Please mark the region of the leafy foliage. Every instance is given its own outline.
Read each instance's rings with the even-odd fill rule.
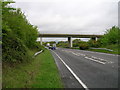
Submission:
[[[89,49],[89,44],[87,42],[81,41],[80,45],[79,46],[80,49],[83,50]]]
[[[68,48],[68,42],[66,41],[59,41],[57,45],[57,47],[61,47]]]
[[[94,47],[97,48],[101,46],[101,40],[99,38],[97,41],[93,40],[89,40],[88,43],[90,47]]]
[[[120,29],[117,27],[113,26],[111,29],[107,30],[104,36],[103,37],[102,39],[101,37],[101,43],[104,45],[114,44],[118,44],[119,38],[120,40],[120,34],[119,36],[120,32]]]
[[[3,62],[20,62],[30,59],[27,57],[30,57],[27,51],[29,51],[26,49],[31,49],[37,47],[35,46],[39,44],[36,44],[37,34],[38,36],[37,27],[30,24],[27,20],[25,16],[21,11],[18,7],[18,9],[10,7],[9,5],[8,7],[8,4],[13,3],[15,2],[11,2],[5,1],[3,2],[2,3],[2,11],[3,9],[2,16],[2,25],[3,29],[2,27],[3,39],[2,43],[3,55]]]
[[[79,47],[81,40],[80,39],[77,39],[73,40],[73,47]]]

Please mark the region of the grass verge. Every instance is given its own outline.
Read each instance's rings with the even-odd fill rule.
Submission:
[[[120,51],[120,48],[118,44],[116,44],[112,45],[102,46],[99,48],[105,48],[113,50],[114,51],[110,51],[101,49],[88,49],[89,51],[93,51],[106,53],[115,54],[120,54],[119,49]]]
[[[115,51],[111,51],[100,49],[88,49],[88,51],[92,51],[105,53],[114,54],[118,54],[120,53]]]
[[[120,50],[119,52],[120,48],[118,45],[119,44],[114,44],[116,45],[110,45],[99,47],[100,48],[105,48],[113,50],[114,51],[110,51],[103,49],[85,49],[89,51],[99,52],[113,54],[119,54],[120,56]],[[80,50],[80,48],[78,47],[73,47],[69,49],[76,49]]]
[[[13,67],[4,64],[3,71],[3,78],[2,82],[3,80],[2,86],[3,84],[3,88],[63,88],[63,87],[60,76],[59,77],[59,73],[53,58],[51,54],[48,50],[45,50],[44,52],[36,56],[33,60],[28,63],[25,63],[19,64]],[[33,55],[35,52],[36,51],[31,51],[29,52]]]

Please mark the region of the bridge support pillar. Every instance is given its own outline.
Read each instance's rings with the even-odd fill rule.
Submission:
[[[42,45],[42,37],[40,37],[40,45]]]
[[[72,44],[72,37],[68,37],[68,41],[69,47],[70,47],[74,46]]]
[[[92,37],[91,40],[93,40],[97,41],[98,38],[96,37]]]

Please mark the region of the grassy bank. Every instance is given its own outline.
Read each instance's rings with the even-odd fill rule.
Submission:
[[[116,44],[114,45],[110,45],[98,47],[101,48],[102,48],[104,49],[99,49],[95,48],[97,49],[85,49],[89,51],[99,52],[113,54],[120,54],[119,49],[120,51],[120,47]],[[80,48],[78,47],[73,47],[69,49],[76,49],[80,50]],[[105,50],[104,48],[108,49],[110,49],[114,51]]]
[[[90,51],[100,52],[105,53],[114,54],[118,54],[120,53],[115,51],[111,51],[100,49],[87,49]]]
[[[63,87],[58,71],[55,63],[53,58],[51,54],[48,50],[45,50],[45,51],[37,56],[31,61],[29,63],[25,63],[19,64],[13,67],[9,66],[6,64],[4,65],[3,70],[3,88],[61,88]],[[36,51],[31,51],[29,52],[33,55],[35,52]]]
[[[93,51],[106,53],[115,54],[120,54],[119,50],[120,50],[118,45],[116,44],[114,45],[101,46],[100,48],[105,48],[113,50],[114,51],[110,51],[102,49],[88,49],[89,51]]]

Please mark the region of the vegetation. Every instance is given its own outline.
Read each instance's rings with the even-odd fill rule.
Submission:
[[[40,69],[39,67],[40,71],[35,80],[32,86],[34,88],[63,88],[63,86],[61,82],[61,79],[59,75],[58,70],[55,63],[53,58],[50,52],[51,51],[45,50],[45,52],[40,55],[35,59],[38,59],[38,61],[40,57],[40,61],[41,65],[40,63]]]
[[[39,55],[34,58],[32,58],[31,62],[23,63],[19,64],[16,66],[12,67],[8,67],[8,64],[4,65],[3,70],[3,88],[63,88],[63,86],[61,82],[60,76],[59,75],[58,70],[55,63],[53,58],[51,54],[48,50],[44,50],[44,53],[39,54]],[[35,50],[31,50],[28,52],[32,55],[37,51]]]
[[[26,18],[26,17],[21,11],[19,8],[13,8],[8,5],[9,4],[14,3],[16,2],[8,1],[3,1],[2,4],[2,43],[0,40],[0,44],[2,44],[2,52],[3,72],[3,88],[26,88],[30,87],[37,88],[59,88],[63,87],[63,86],[60,79],[58,71],[52,56],[51,55],[49,51],[40,46],[39,42],[36,42],[38,34],[38,30],[36,26],[31,25]],[[118,52],[119,45],[118,47],[120,37],[119,34],[119,28],[114,26],[110,29],[106,31],[105,35],[98,41],[95,41],[83,42],[79,40],[74,40],[74,42],[73,42],[75,47],[78,47],[83,50],[85,49],[89,50],[89,47],[106,47],[110,49],[114,50],[115,53],[119,53]],[[44,49],[44,52],[41,54],[34,58],[33,59],[33,54],[42,49]],[[59,42],[57,46],[62,47],[68,47],[68,43],[66,42]],[[51,44],[54,43],[56,42],[51,42]]]
[[[81,42],[81,40],[80,39],[77,39],[73,40],[73,47],[79,47],[79,46]]]
[[[37,27],[30,24],[27,20],[25,16],[21,11],[20,9],[10,7],[8,4],[14,3],[16,2],[8,1],[3,1],[2,4],[2,28],[2,37],[3,35],[2,42],[2,64],[3,69],[2,76],[2,84],[3,88],[44,88],[60,88],[64,87],[62,85],[58,71],[54,61],[53,58],[48,50],[46,50],[42,45],[41,47],[39,42],[36,42],[38,35],[38,31]],[[41,49],[45,51],[41,54],[33,58],[34,53],[40,50],[42,50]]]
[[[109,30],[108,29],[103,37],[102,39],[101,37],[101,41],[102,45],[107,45],[114,44],[118,44],[118,42],[120,39],[120,34],[119,36],[120,32],[120,29],[118,27],[114,26],[110,29]]]
[[[79,46],[80,49],[83,50],[89,49],[89,46],[87,42],[81,42]]]
[[[87,42],[82,41],[79,39],[77,39],[73,40],[73,48],[75,49],[88,50],[102,52],[116,54],[120,54],[119,49],[120,51],[120,40],[119,42],[120,38],[120,34],[119,36],[120,32],[120,28],[116,27],[118,26],[113,26],[113,27],[107,30],[103,36],[104,37],[102,37],[96,41],[91,39]],[[66,43],[64,46],[64,43],[63,42],[59,42],[57,46],[63,47],[67,47],[65,46],[69,44]],[[103,49],[105,48],[110,49],[114,51],[110,51]],[[97,48],[95,49],[91,49],[93,48]],[[98,48],[102,48],[101,49],[97,49]]]
[[[61,47],[68,48],[68,42],[66,41],[59,41],[57,45],[57,47]]]
[[[25,61],[30,60],[31,57],[27,51],[29,50],[27,49],[31,49],[36,47],[36,41],[38,33],[37,31],[37,27],[30,24],[27,20],[25,16],[21,11],[18,7],[18,9],[10,7],[9,5],[8,7],[8,4],[13,3],[15,2],[3,1],[5,2],[2,2],[2,31],[3,38],[2,43],[3,56],[2,59],[3,62],[8,62],[12,64],[14,61],[14,63],[19,62],[19,63]]]
[[[89,47],[93,47],[97,48],[101,46],[101,40],[99,39],[96,41],[91,39],[91,40],[88,41]]]
[[[120,52],[116,51],[112,50],[114,51],[110,51],[103,49],[87,49],[90,51],[100,52],[113,54],[120,54]]]

